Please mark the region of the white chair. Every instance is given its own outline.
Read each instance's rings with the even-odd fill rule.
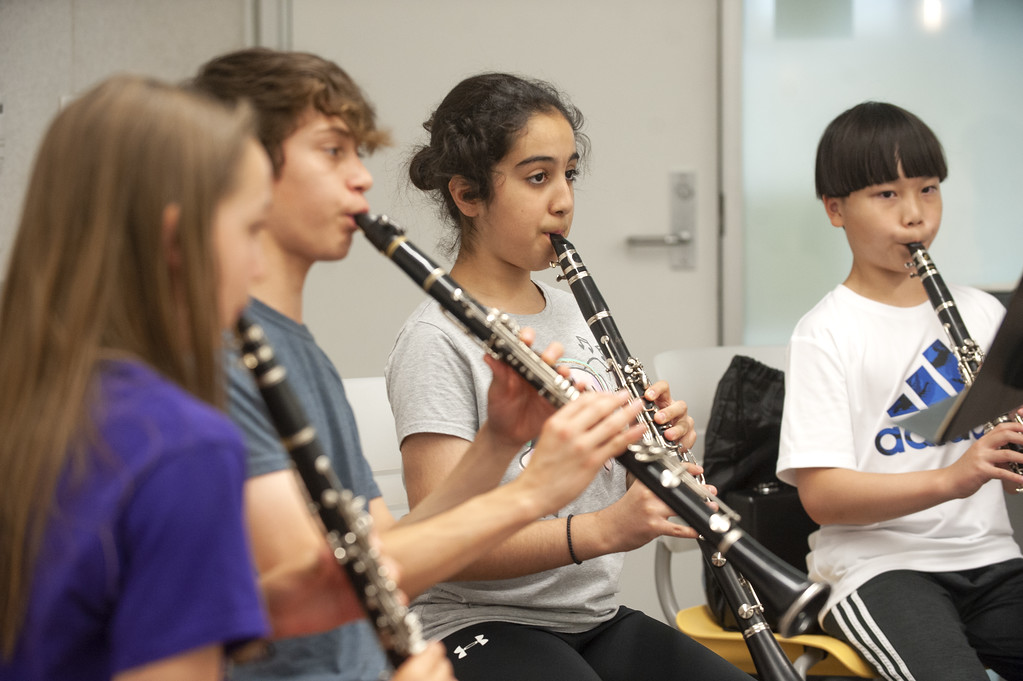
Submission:
[[[785,362],[785,346],[715,346],[669,350],[655,355],[653,359],[653,374],[658,379],[668,381],[673,398],[684,400],[695,423],[698,437],[691,451],[697,461],[703,462],[704,446],[703,435],[710,416],[714,396],[719,382],[734,356],[739,354],[752,357],[770,366],[782,368]],[[659,603],[667,622],[674,622],[679,611],[678,603],[670,573],[672,554],[697,550],[692,541],[661,537],[658,541],[655,556],[655,580]]]
[[[669,381],[673,397],[684,400],[700,434],[708,423],[718,383],[735,355],[744,355],[756,359],[769,366],[780,368],[785,366],[785,346],[721,346],[673,350],[654,355],[654,376]],[[680,630],[748,673],[756,672],[741,632],[725,630],[715,621],[704,604],[680,609],[675,591],[671,566],[673,555],[698,548],[693,541],[662,538],[657,543],[655,553],[655,581],[659,603],[667,621],[674,622]],[[872,670],[852,648],[839,640],[825,635],[802,635],[790,638],[777,637],[783,650],[803,679],[812,670],[813,675],[875,678]],[[704,449],[701,437],[691,450],[698,461],[702,461]],[[688,580],[699,579],[699,575],[688,575]]]
[[[381,490],[382,497],[396,519],[408,513],[409,509],[402,473],[402,461],[391,410],[387,396],[385,379],[381,376],[364,378],[347,378],[342,380],[346,395],[353,409],[364,455],[369,462],[375,479]]]
[[[670,350],[655,355],[653,359],[653,373],[659,379],[669,381],[673,398],[685,400],[690,414],[696,422],[697,432],[701,434],[708,423],[714,396],[718,383],[735,355],[745,355],[758,360],[769,366],[784,369],[786,346],[721,346]],[[699,462],[703,460],[704,442],[700,436],[691,451]]]

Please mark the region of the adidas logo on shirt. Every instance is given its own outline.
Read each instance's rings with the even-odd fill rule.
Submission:
[[[923,363],[905,380],[908,390],[902,393],[888,410],[888,415],[894,418],[907,415],[934,404],[960,392],[964,387],[955,355],[941,340],[937,340],[923,352]]]
[[[889,417],[896,418],[916,412],[961,392],[965,386],[960,374],[956,357],[941,339],[934,341],[922,354],[920,364],[905,380],[906,388],[887,410]],[[920,450],[933,445],[922,438],[895,425],[879,431],[875,438],[875,446],[878,452],[887,455],[895,455],[909,450]]]

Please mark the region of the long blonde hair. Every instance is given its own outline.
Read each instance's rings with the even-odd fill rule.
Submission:
[[[52,123],[37,154],[0,301],[0,472],[4,488],[0,496],[0,652],[11,657],[24,616],[41,537],[56,501],[54,489],[64,470],[83,470],[88,443],[96,444],[94,423],[103,404],[96,404],[95,377],[101,362],[112,356],[136,357],[205,401],[223,403],[218,344],[217,277],[210,225],[218,202],[234,187],[245,146],[255,135],[250,113],[244,106],[233,112],[201,95],[146,78],[123,75],[106,80],[70,104]],[[176,230],[169,238],[164,223],[168,205],[179,211]],[[168,241],[173,241],[174,257],[169,257]]]

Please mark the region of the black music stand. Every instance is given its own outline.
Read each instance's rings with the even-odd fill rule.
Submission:
[[[1019,285],[1007,306],[1007,312],[999,329],[972,384],[955,396],[948,398],[902,420],[899,424],[937,445],[956,439],[974,429],[1016,409],[1023,404],[1023,285]]]

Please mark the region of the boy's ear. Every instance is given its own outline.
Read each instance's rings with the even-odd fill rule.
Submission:
[[[448,187],[450,193],[460,212],[467,217],[474,218],[478,216],[480,209],[481,203],[480,199],[467,199],[466,196],[472,189],[471,185],[463,176],[455,175],[449,180]]]
[[[844,199],[835,197],[823,196],[822,200],[825,210],[832,225],[836,227],[844,227]]]

